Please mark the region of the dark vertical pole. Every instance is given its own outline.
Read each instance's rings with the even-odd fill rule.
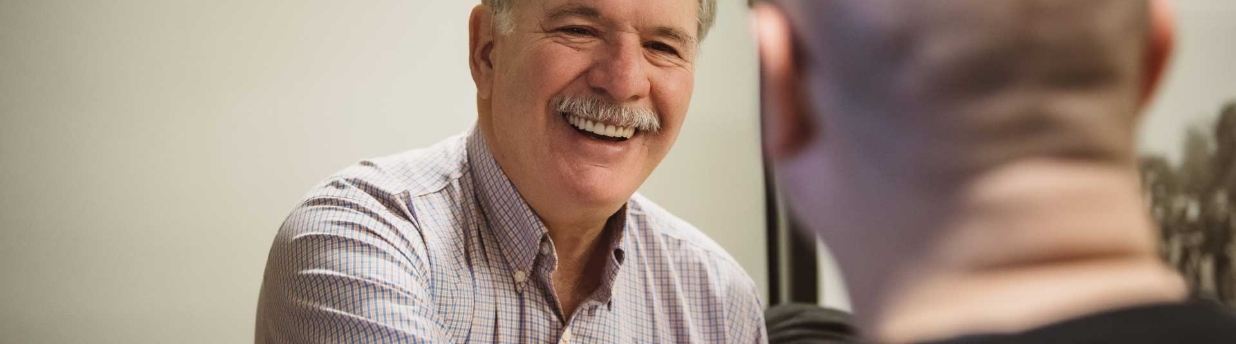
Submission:
[[[819,282],[816,244],[817,238],[800,228],[792,216],[787,216],[787,224],[784,235],[788,240],[786,247],[788,251],[788,267],[789,275],[786,279],[789,284],[789,301],[796,302],[817,304],[820,298],[818,286]]]
[[[763,160],[764,189],[766,222],[766,254],[768,258],[768,288],[769,294],[768,305],[774,305],[786,302],[781,294],[782,284],[780,249],[782,242],[780,223],[780,217],[777,205],[777,197],[771,169],[766,157]]]
[[[764,170],[766,223],[769,281],[769,304],[772,305],[789,302],[818,303],[820,298],[818,286],[817,238],[799,227],[793,217],[781,211],[775,178],[766,160]]]

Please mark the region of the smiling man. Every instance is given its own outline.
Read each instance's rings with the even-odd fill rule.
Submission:
[[[670,150],[684,121],[691,95],[699,43],[711,25],[716,6],[713,0],[487,0],[473,9],[469,22],[469,64],[477,88],[478,122],[473,130],[428,148],[363,162],[324,181],[286,220],[274,242],[268,262],[257,314],[257,343],[496,342],[750,343],[765,341],[760,303],[754,283],[731,257],[702,233],[634,192]]]

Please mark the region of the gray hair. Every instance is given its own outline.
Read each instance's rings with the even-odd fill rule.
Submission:
[[[509,33],[514,29],[510,14],[515,0],[482,0],[481,3],[490,7],[494,13],[494,26],[497,31],[503,33]],[[714,24],[716,12],[716,0],[698,0],[699,6],[697,28],[699,35],[699,41],[701,41],[706,37],[708,32]]]
[[[556,97],[551,101],[553,108],[562,113],[568,113],[589,120],[626,127],[632,127],[640,131],[655,133],[660,130],[661,124],[657,112],[648,107],[618,104],[610,100],[590,95],[574,96],[567,95]]]

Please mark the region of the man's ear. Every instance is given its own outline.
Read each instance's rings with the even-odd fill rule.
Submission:
[[[1141,90],[1141,103],[1144,105],[1148,103],[1157,88],[1170,59],[1174,46],[1175,24],[1174,10],[1169,0],[1149,0],[1149,24],[1144,71],[1144,79]]]
[[[487,99],[491,96],[494,73],[492,58],[492,54],[494,46],[494,29],[493,22],[494,18],[492,9],[485,5],[477,5],[472,9],[469,20],[469,63],[473,80],[476,85],[478,97],[482,99]]]
[[[767,3],[760,3],[755,5],[752,11],[752,25],[758,46],[761,69],[761,108],[763,124],[763,140],[766,152],[773,159],[785,158],[796,154],[810,143],[817,130],[805,98],[805,91],[802,87],[798,56],[795,51],[792,29],[787,18],[780,8]]]

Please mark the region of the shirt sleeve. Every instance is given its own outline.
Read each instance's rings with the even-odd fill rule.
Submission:
[[[763,308],[756,288],[752,280],[743,273],[732,282],[727,294],[725,309],[726,315],[726,323],[730,325],[729,343],[748,343],[763,344],[768,343]]]
[[[722,293],[723,321],[726,331],[725,342],[730,343],[755,344],[763,344],[768,342],[764,314],[764,308],[754,281],[741,268],[737,263],[727,256],[717,259],[716,266]]]
[[[271,248],[259,300],[255,337],[255,343],[434,343],[446,341],[430,292],[431,280],[423,243],[418,234],[410,238],[408,233],[417,233],[411,220],[391,210],[393,205],[373,198],[323,196],[311,198],[291,213],[280,229]]]

